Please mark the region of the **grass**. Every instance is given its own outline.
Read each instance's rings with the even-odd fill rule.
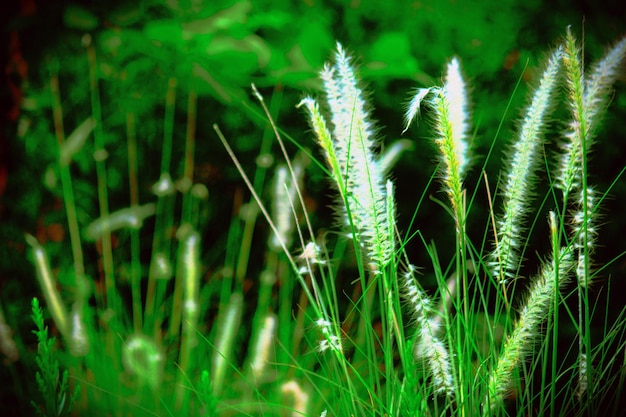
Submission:
[[[450,59],[440,85],[416,89],[406,111],[406,133],[422,110],[432,126],[433,148],[440,158],[433,177],[442,187],[441,210],[448,214],[455,245],[452,259],[439,259],[438,250],[416,229],[398,230],[395,186],[388,173],[407,141],[398,142],[379,155],[379,132],[371,117],[350,56],[339,44],[331,62],[322,71],[323,97],[306,96],[300,103],[323,157],[302,147],[292,157],[259,92],[252,88],[281,148],[285,161],[275,167],[273,183],[267,181],[270,165],[261,158],[251,179],[220,128],[214,127],[252,195],[231,221],[224,258],[219,270],[202,263],[212,249],[204,246],[201,215],[210,198],[208,188],[193,181],[197,110],[193,89],[189,97],[182,179],[173,182],[172,148],[175,82],[171,82],[166,105],[160,178],[154,185],[150,202],[140,202],[136,120],[131,112],[126,117],[129,207],[110,209],[107,169],[95,49],[87,45],[91,84],[91,117],[66,139],[57,74],[51,76],[55,130],[59,148],[58,169],[70,234],[73,262],[69,294],[61,294],[43,245],[27,235],[47,309],[61,338],[63,355],[52,350],[37,303],[33,308],[41,354],[39,384],[45,399],[38,410],[60,415],[74,409],[74,415],[197,416],[257,415],[272,416],[521,416],[534,415],[569,416],[621,415],[626,317],[609,320],[609,305],[593,298],[591,290],[603,268],[592,260],[601,243],[599,210],[611,190],[597,190],[589,181],[589,155],[626,52],[626,38],[588,69],[584,69],[581,46],[569,29],[561,43],[551,52],[505,156],[498,188],[490,188],[497,173],[485,173],[486,160],[500,157],[490,151],[482,166],[482,181],[468,190],[466,172],[481,169],[481,163],[471,150],[472,129],[467,88],[459,58]],[[92,135],[100,216],[88,225],[79,222],[70,165],[78,143],[82,143]],[[322,169],[334,189],[338,227],[318,233],[309,217],[303,183],[308,163]],[[486,188],[490,210],[478,241],[466,231],[481,187]],[[246,283],[253,247],[261,241],[264,253],[262,270],[251,292]],[[406,247],[420,242],[433,264],[413,266]],[[529,235],[543,235],[549,251],[535,255],[529,244]],[[99,253],[98,267],[86,266],[83,251],[94,242]],[[522,260],[538,257],[541,268],[525,277]],[[260,240],[255,234],[260,216],[270,225],[270,234]],[[436,286],[428,289],[421,282],[426,273],[435,277]],[[543,151],[554,140],[560,151],[554,156]],[[534,185],[543,178],[550,186],[544,195]],[[124,272],[128,277],[127,294],[117,279]],[[566,115],[561,125],[550,123],[555,114]],[[538,206],[548,209],[548,219],[539,216]],[[261,191],[272,188],[269,200]],[[112,239],[124,239],[117,248]]]

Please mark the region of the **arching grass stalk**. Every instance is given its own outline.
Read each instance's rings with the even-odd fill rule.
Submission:
[[[554,301],[558,294],[558,290],[568,281],[569,271],[573,265],[571,249],[555,246],[559,241],[557,220],[554,212],[550,212],[549,220],[553,253],[550,260],[546,262],[538,276],[534,279],[513,331],[507,340],[503,347],[494,369],[490,372],[488,381],[486,394],[483,400],[483,416],[491,416],[502,407],[505,396],[510,389],[513,382],[513,374],[515,369],[524,359],[539,335],[538,330],[541,324],[548,316],[554,307]]]
[[[214,123],[213,127],[218,137],[230,156],[251,193],[254,199],[258,204],[261,211],[264,217],[267,221],[273,233],[279,236],[279,232],[263,202],[253,186],[237,157],[228,143],[218,126]],[[317,316],[322,317],[321,311],[317,309],[319,305],[324,310],[323,304],[320,304],[322,300],[320,290],[314,280],[311,281],[311,289],[304,280],[298,264],[291,254],[284,241],[279,238],[279,242],[287,258],[292,271],[295,272],[309,301],[313,303],[313,307]],[[306,263],[307,270],[311,272],[314,270],[311,264],[311,258],[302,258]]]
[[[386,352],[391,352],[394,342],[401,334],[398,324],[399,314],[392,306],[397,305],[398,287],[395,281],[394,234],[395,212],[392,183],[384,178],[385,169],[381,164],[381,159],[374,151],[378,144],[374,131],[374,126],[366,109],[366,104],[349,57],[338,43],[333,64],[327,64],[321,73],[332,129],[328,128],[325,118],[320,111],[318,103],[308,96],[299,103],[309,111],[310,123],[325,155],[331,178],[339,193],[338,210],[342,215],[348,234],[352,239],[357,255],[361,290],[362,294],[354,308],[360,313],[354,342],[356,350],[351,366],[368,368],[368,372],[358,371],[364,388],[379,391],[383,385],[378,374],[376,351],[381,349]],[[336,325],[323,318],[319,323],[325,323],[322,329],[328,342],[324,344],[336,352],[339,362],[345,369],[346,363],[337,331],[331,331]],[[371,330],[376,294],[380,302],[383,338],[378,340]],[[395,378],[391,373],[392,364],[388,362],[387,375],[392,382]],[[358,413],[362,406],[353,402],[353,411]]]
[[[578,392],[579,397],[586,396],[590,372],[587,354],[591,349],[589,337],[590,331],[590,322],[587,285],[589,253],[586,243],[589,237],[587,202],[587,195],[588,191],[586,174],[587,170],[587,156],[591,142],[589,138],[591,117],[590,110],[585,105],[584,69],[580,55],[581,52],[569,27],[565,42],[564,62],[568,94],[573,121],[566,135],[566,140],[562,146],[566,151],[561,159],[562,163],[558,178],[562,181],[558,183],[563,192],[563,211],[567,210],[568,201],[571,192],[580,192],[580,210],[574,217],[573,232],[574,246],[578,253],[577,279],[578,287],[577,295],[578,301]]]
[[[329,102],[334,103],[335,109],[347,119],[338,120],[336,128],[344,142],[339,146],[342,157],[333,159],[336,163],[333,178],[342,184],[349,183],[353,185],[350,196],[346,191],[349,187],[339,186],[342,198],[340,206],[346,210],[346,221],[353,236],[353,240],[360,252],[359,241],[370,242],[363,248],[363,256],[368,259],[373,274],[381,274],[385,265],[391,260],[389,239],[385,242],[385,235],[393,229],[387,220],[387,199],[384,193],[385,187],[378,164],[374,159],[370,149],[372,145],[365,142],[370,139],[361,102],[357,104],[354,112],[356,98],[360,94],[346,56],[339,47],[337,65],[334,69],[326,68],[326,82],[329,87],[336,84],[341,84],[347,94],[342,94],[336,90],[329,95]],[[333,300],[333,295],[328,292],[333,286],[326,286],[321,292],[315,278],[317,265],[323,265],[320,248],[313,238],[309,241],[299,232],[303,253],[299,260],[304,264],[300,267],[290,258],[286,244],[274,223],[260,201],[244,173],[242,171],[245,180],[277,237],[277,242],[288,256],[301,283],[313,310],[312,319],[319,329],[322,337],[319,347],[320,353],[328,351],[331,355],[328,359],[338,366],[340,377],[347,382],[350,395],[354,397],[349,406],[350,412],[358,414],[363,410],[350,376],[355,371],[346,359],[342,342],[338,308],[336,303],[327,307],[328,302]],[[371,306],[366,305],[361,307],[365,320],[370,323]],[[374,354],[373,339],[369,339],[367,348],[370,355]],[[321,269],[323,282],[334,278]],[[329,133],[323,135],[322,140],[330,144],[332,140]],[[234,156],[222,136],[219,136],[236,163]],[[376,359],[372,356],[366,363],[375,367]],[[295,178],[294,169],[288,164],[291,177]],[[313,106],[313,99],[306,100],[302,102]],[[373,197],[373,188],[377,188],[379,195]],[[367,288],[362,272],[362,288]],[[325,126],[325,122],[318,112],[319,119]],[[331,149],[330,153],[336,157],[335,149]],[[378,379],[374,372],[370,378]],[[343,167],[340,166],[339,161],[343,161]],[[307,224],[310,229],[310,223],[307,218]],[[312,238],[314,233],[309,229]],[[333,78],[336,70],[337,78]],[[333,110],[333,115],[339,114]],[[349,214],[353,212],[359,215]]]
[[[608,100],[612,86],[620,74],[618,70],[626,57],[626,37],[623,38],[608,51],[603,58],[594,64],[588,77],[584,76],[584,69],[582,65],[581,49],[570,29],[568,28],[565,44],[564,62],[569,106],[572,114],[572,119],[565,134],[565,139],[562,143],[559,170],[555,187],[561,189],[566,203],[570,194],[577,188],[584,189],[582,181],[586,178],[586,156],[589,152],[593,143],[593,137],[595,129],[599,124]]]
[[[131,273],[131,284],[132,314],[134,331],[138,333],[142,331],[143,307],[141,288],[142,270],[140,256],[140,236],[138,227],[130,230]],[[135,118],[135,114],[127,110],[126,117],[127,156],[128,164],[129,198],[131,208],[139,206],[138,174],[137,145]]]
[[[514,144],[510,158],[509,169],[505,176],[502,190],[504,209],[502,214],[497,223],[497,235],[496,246],[491,256],[490,264],[494,278],[504,285],[508,279],[515,278],[519,263],[518,251],[523,244],[522,238],[523,232],[523,222],[529,210],[539,151],[544,140],[542,136],[551,106],[554,91],[557,84],[560,65],[563,52],[562,47],[558,47],[551,55],[539,84],[533,95],[530,103],[526,109],[519,134],[519,138]]]
[[[345,223],[357,242],[364,242],[363,252],[375,272],[381,272],[391,258],[393,236],[389,236],[389,219],[387,219],[385,182],[378,158],[374,155],[373,150],[377,145],[372,123],[365,109],[366,105],[359,88],[349,58],[342,47],[338,43],[334,66],[326,65],[321,74],[332,121],[333,129],[331,134],[315,100],[309,97],[305,98],[300,104],[305,106],[309,112],[311,123],[320,144],[325,153],[327,161],[341,198],[340,209],[345,213]]]
[[[94,134],[94,158],[96,166],[98,198],[100,216],[107,219],[109,215],[109,207],[107,183],[107,173],[105,160],[109,157],[104,145],[104,134],[97,64],[96,50],[92,42],[91,36],[88,34],[83,37],[83,44],[86,49],[89,70],[91,109],[93,118],[95,123]],[[101,241],[106,300],[103,306],[106,308],[110,308],[114,311],[121,311],[120,302],[117,298],[115,286],[114,270],[112,250],[111,235],[110,231],[105,230],[101,237]],[[111,345],[112,341],[107,341]]]
[[[66,341],[73,356],[84,356],[89,352],[90,342],[86,334],[84,313],[86,304],[89,284],[85,275],[84,259],[76,210],[76,206],[70,169],[70,164],[73,156],[79,149],[83,147],[95,126],[95,120],[90,116],[70,134],[66,140],[64,131],[63,112],[60,95],[58,74],[56,72],[51,75],[50,87],[53,98],[53,113],[55,134],[59,148],[59,166],[63,195],[64,205],[66,212],[71,244],[74,270],[74,284],[77,289],[72,307],[71,318],[68,322],[65,331],[69,333],[63,336],[70,336]],[[54,309],[58,309],[58,306],[50,306]],[[43,266],[37,265],[38,270]],[[34,248],[34,254],[38,251]]]
[[[461,233],[464,220],[463,189],[463,180],[469,163],[468,146],[469,115],[468,108],[468,100],[465,82],[461,73],[460,64],[457,58],[453,58],[447,66],[444,85],[440,87],[433,87],[422,89],[417,89],[408,106],[405,116],[405,131],[419,112],[420,105],[423,100],[434,111],[433,124],[436,136],[434,140],[439,150],[442,163],[441,181],[452,206],[457,233]]]
[[[570,109],[572,118],[561,145],[562,151],[557,179],[555,186],[563,191],[563,211],[567,211],[569,203],[575,206],[571,209],[573,246],[577,253],[577,261],[576,272],[577,280],[579,344],[578,373],[578,399],[591,398],[593,391],[590,353],[592,349],[590,337],[591,323],[588,288],[591,283],[591,256],[595,245],[596,229],[594,225],[597,211],[593,189],[588,185],[587,178],[588,155],[592,145],[595,127],[599,124],[610,90],[618,75],[618,68],[626,57],[626,37],[618,42],[593,67],[588,77],[584,72],[582,52],[572,32],[568,27],[565,43],[564,63]],[[573,202],[568,201],[572,194],[576,197]]]
[[[405,290],[405,297],[410,304],[417,329],[417,340],[415,341],[414,354],[417,362],[422,362],[430,369],[434,392],[438,394],[444,394],[451,399],[455,396],[455,379],[452,368],[452,362],[447,348],[438,335],[440,328],[440,322],[434,319],[434,311],[431,300],[418,285],[415,280],[413,272],[413,267],[403,276]]]
[[[188,223],[193,227],[197,227],[197,215],[193,211],[193,197],[190,191],[193,184],[193,174],[195,163],[194,159],[196,138],[197,96],[195,84],[195,78],[193,75],[190,80],[187,108],[187,127],[185,137],[185,141],[183,167],[183,177],[179,183],[179,189],[182,194],[181,224]],[[183,308],[183,296],[185,284],[178,278],[184,276],[180,270],[183,264],[178,264],[179,271],[177,272],[176,277],[173,298],[172,314],[170,320],[170,325],[169,334],[174,336],[178,334],[181,324],[181,317]]]
[[[66,140],[64,130],[62,101],[60,95],[58,74],[56,72],[51,75],[50,84],[50,88],[53,98],[53,117],[55,134],[59,148],[59,164],[61,183],[63,191],[63,196],[71,242],[74,270],[76,280],[85,280],[84,261],[79,228],[76,212],[76,207],[73,189],[71,173],[69,166],[72,156],[77,149],[81,147],[93,130],[95,125],[94,119],[90,117],[78,127]]]
[[[435,133],[434,141],[440,153],[441,165],[441,182],[451,204],[455,227],[456,244],[455,253],[457,287],[456,298],[457,306],[461,306],[465,318],[469,317],[469,299],[467,289],[466,246],[465,220],[466,214],[463,180],[469,163],[468,144],[469,117],[466,84],[461,73],[459,60],[455,57],[448,64],[445,73],[445,81],[443,86],[417,90],[410,102],[405,116],[406,124],[405,130],[419,111],[420,104],[422,100],[434,111],[433,122]],[[438,374],[448,374],[434,379],[438,385],[435,392],[445,392],[448,396],[452,396],[451,387],[453,380],[448,357],[442,355],[444,348],[440,341],[435,339],[431,325],[431,320],[427,318],[417,324],[422,326],[421,336],[422,342],[416,346],[422,350],[426,346],[433,346],[425,350],[432,356],[432,364],[437,364]],[[461,352],[471,351],[468,338],[462,336],[467,333],[462,320],[457,320],[456,351]],[[465,367],[458,367],[458,385],[463,386],[466,380],[472,379],[472,375],[465,375]],[[465,404],[464,389],[457,389],[459,404]],[[445,372],[443,364],[447,365]],[[423,352],[417,356],[424,356]]]
[[[176,89],[177,83],[176,78],[170,78],[165,101],[165,113],[163,123],[163,137],[161,149],[161,155],[160,178],[151,190],[157,197],[155,227],[152,243],[151,258],[148,274],[148,280],[144,310],[144,323],[145,331],[149,334],[157,334],[163,319],[162,315],[155,313],[155,306],[160,305],[165,293],[166,284],[174,276],[171,259],[171,240],[167,235],[167,230],[171,230],[174,223],[174,195],[176,191],[170,174],[171,170],[171,159],[174,125]]]

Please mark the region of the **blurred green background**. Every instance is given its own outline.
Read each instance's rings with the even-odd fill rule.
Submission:
[[[303,112],[295,107],[305,93],[318,94],[320,86],[317,75],[338,41],[353,53],[372,104],[373,117],[378,121],[382,147],[401,137],[404,107],[412,88],[437,84],[443,67],[452,55],[459,56],[470,86],[475,135],[472,145],[477,159],[466,183],[472,191],[480,179],[483,159],[497,135],[495,153],[487,167],[492,189],[497,182],[502,146],[511,139],[517,115],[545,51],[563,35],[568,24],[584,41],[588,62],[600,57],[605,47],[626,33],[626,19],[620,1],[467,1],[457,0],[423,1],[309,1],[49,1],[21,0],[3,7],[3,119],[0,146],[0,297],[8,322],[32,352],[34,340],[29,314],[30,299],[40,294],[24,242],[24,232],[34,234],[46,247],[56,269],[72,263],[59,187],[49,168],[59,155],[52,122],[50,74],[59,75],[66,134],[72,131],[91,114],[86,43],[93,44],[97,55],[110,191],[111,209],[128,206],[125,117],[130,110],[135,116],[140,156],[140,200],[148,200],[151,185],[158,180],[165,100],[170,80],[176,80],[176,110],[174,131],[173,174],[181,175],[189,91],[198,96],[194,179],[209,187],[210,208],[201,219],[206,266],[216,269],[223,260],[227,229],[237,200],[248,192],[213,131],[213,123],[219,124],[250,174],[255,170],[262,142],[270,145],[264,152],[281,157],[249,88],[253,82],[263,94],[280,129],[301,147],[316,149]],[[626,164],[626,75],[619,82],[592,156],[589,179],[603,193]],[[404,134],[415,143],[391,173],[397,184],[399,227],[406,229],[434,168],[434,158],[426,122]],[[621,178],[604,203],[596,262],[601,266],[624,251],[626,186]],[[93,159],[87,146],[78,153],[72,164],[79,222],[84,225],[98,216]],[[441,259],[449,259],[455,244],[440,231],[452,230],[449,216],[435,203],[429,200],[420,207],[415,225],[427,239],[435,239]],[[305,184],[315,228],[333,226],[328,184],[320,169],[312,165]],[[0,364],[1,405],[15,401],[17,388],[5,384],[31,365],[25,357],[10,367]],[[479,188],[475,210],[477,221],[469,227],[479,240],[485,230],[486,193]],[[602,272],[602,289],[611,276],[623,281],[626,263],[621,259]],[[429,262],[423,247],[417,242],[407,248],[413,263],[428,268]],[[528,271],[535,270],[535,252],[529,254]],[[556,114],[554,127],[564,126]],[[97,259],[95,248],[86,259]],[[536,242],[538,248],[547,247],[548,242]],[[437,195],[437,185],[427,194]]]

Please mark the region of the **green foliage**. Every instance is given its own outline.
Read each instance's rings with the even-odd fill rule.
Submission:
[[[42,397],[43,403],[30,402],[41,417],[51,417],[70,416],[72,412],[75,402],[80,392],[80,386],[76,386],[72,393],[69,386],[69,374],[67,370],[61,372],[57,356],[54,351],[55,338],[48,336],[48,327],[44,325],[43,310],[39,305],[37,298],[33,298],[32,305],[32,319],[35,324],[36,330],[32,332],[36,335],[38,343],[38,353],[36,358],[36,362],[39,369],[35,375],[37,384]]]
[[[218,407],[218,399],[214,395],[210,376],[208,371],[204,370],[202,372],[200,380],[196,388],[196,393],[204,408],[204,412],[206,417],[215,417],[219,416]]]
[[[30,178],[12,209],[43,225],[28,243],[50,259],[48,292],[58,288],[62,299],[55,317],[66,317],[60,353],[54,352],[39,310],[39,349],[37,381],[44,400],[36,406],[43,415],[71,414],[68,372],[83,389],[73,415],[221,415],[308,416],[327,415],[525,415],[539,408],[579,414],[613,401],[607,387],[620,387],[625,318],[603,304],[593,305],[594,283],[601,281],[591,258],[602,244],[596,215],[612,189],[608,186],[587,187],[563,204],[551,152],[560,134],[533,120],[530,125],[547,134],[533,161],[551,176],[527,182],[547,186],[524,197],[523,221],[502,233],[499,215],[505,193],[496,192],[496,174],[501,167],[499,123],[508,130],[507,98],[518,76],[521,92],[537,64],[539,35],[528,36],[539,2],[466,2],[242,1],[176,2],[158,0],[122,5],[69,6],[62,10],[65,31],[32,75],[23,111],[19,145],[29,162],[15,179]],[[417,140],[384,141],[367,112],[382,116],[389,139],[402,131],[400,106],[411,83],[426,88],[424,115],[433,122],[442,157],[437,175],[431,169],[426,127],[411,133]],[[318,158],[296,105],[303,89],[312,97],[325,90],[329,107],[304,99],[327,160]],[[469,78],[469,102],[455,108],[449,73],[438,83],[441,64],[447,62]],[[524,229],[503,278],[493,271],[494,260],[505,258],[490,242]],[[211,131],[217,121],[233,140],[225,142],[246,181],[250,197]],[[357,52],[326,67],[323,81],[316,76],[337,39]],[[326,212],[328,179],[339,191],[334,205],[344,227],[337,232]],[[554,210],[549,239],[538,246],[527,236],[543,238],[543,214],[537,207]],[[450,203],[439,201],[430,184],[439,176]],[[468,128],[454,114],[470,110],[475,125]],[[602,88],[594,108],[604,111],[609,89]],[[47,226],[60,225],[67,234],[51,240]],[[253,86],[260,108],[249,97],[250,82],[271,99],[267,103]],[[553,117],[568,120],[571,110],[561,105]],[[536,252],[548,259],[535,274]],[[565,281],[570,275],[569,263],[576,263],[577,280]],[[503,7],[512,11],[505,20],[494,18]],[[523,94],[514,93],[508,104],[516,108]],[[584,382],[590,389],[583,402],[578,394]],[[600,122],[593,120],[593,133],[601,140]],[[465,145],[474,159],[465,170]],[[9,237],[23,246],[21,229]],[[619,257],[606,254],[610,267]],[[371,95],[377,111],[364,102]],[[574,122],[568,137],[578,137]],[[369,95],[362,82],[375,87]]]

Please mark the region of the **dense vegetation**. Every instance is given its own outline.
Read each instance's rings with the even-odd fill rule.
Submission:
[[[180,2],[38,4],[30,14],[24,9],[8,24],[22,45],[12,56],[11,82],[23,95],[5,132],[12,137],[3,158],[9,179],[1,201],[3,247],[0,254],[2,389],[0,403],[17,416],[38,410],[47,415],[97,415],[180,415],[453,415],[500,414],[591,415],[599,409],[618,415],[624,351],[622,230],[624,153],[622,125],[626,112],[621,19],[587,9],[551,9],[537,2],[392,2]],[[446,119],[452,90],[466,96],[466,120]],[[580,158],[564,169],[558,155],[567,154],[567,139],[583,144]],[[523,138],[538,141],[527,166],[516,167]],[[339,145],[341,124],[372,143]],[[511,191],[506,186],[522,173],[530,176]],[[464,142],[452,141],[459,130]]]

